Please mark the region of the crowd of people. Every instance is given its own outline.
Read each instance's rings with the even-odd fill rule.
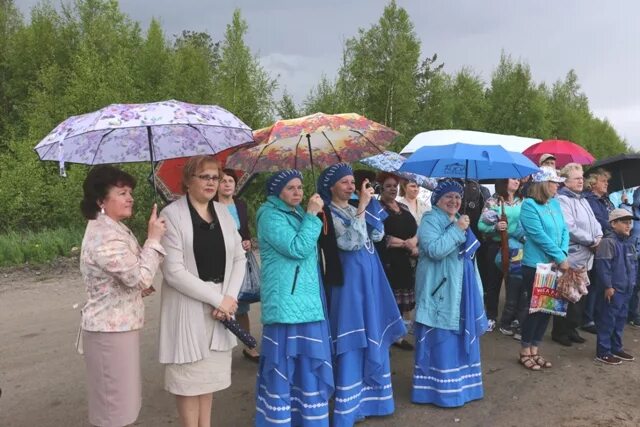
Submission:
[[[595,359],[610,366],[635,359],[622,347],[624,325],[640,326],[637,278],[640,229],[634,228],[640,193],[616,209],[607,196],[608,171],[595,170],[585,179],[581,165],[569,163],[557,174],[553,155],[543,155],[540,172],[523,179],[497,179],[493,196],[478,183],[442,178],[433,189],[428,204],[418,197],[419,185],[392,174],[354,170],[343,162],[326,168],[317,178],[317,192],[304,199],[302,172],[290,169],[275,173],[267,180],[265,199],[255,217],[260,261],[260,290],[262,337],[259,350],[245,346],[243,357],[257,364],[255,425],[350,426],[366,418],[393,414],[394,406],[389,347],[415,352],[411,402],[453,408],[484,397],[479,336],[494,329],[521,342],[517,360],[525,370],[540,371],[553,367],[539,352],[548,324],[553,316],[552,340],[564,346],[586,342],[579,330],[596,334]],[[182,186],[185,195],[161,210],[152,209],[146,242],[141,246],[123,222],[132,215],[135,178],[112,166],[94,167],[85,179],[82,212],[88,221],[81,252],[80,267],[88,296],[82,315],[80,350],[85,354],[90,424],[98,426],[124,426],[136,421],[141,405],[139,333],[144,321],[144,297],[154,292],[153,278],[160,269],[163,273],[159,341],[159,362],[165,366],[164,388],[174,396],[181,426],[210,426],[214,392],[231,386],[232,352],[238,341],[224,324],[235,319],[249,332],[249,304],[237,300],[247,267],[246,252],[252,250],[247,204],[235,197],[236,175],[208,156],[195,156],[183,168]],[[552,264],[559,273],[585,278],[589,294],[569,303],[564,317],[529,310],[538,264]],[[507,293],[500,317],[499,302],[503,282]]]

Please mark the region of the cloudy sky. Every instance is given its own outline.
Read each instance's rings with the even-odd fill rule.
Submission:
[[[640,2],[636,0],[599,1],[591,0],[398,0],[397,4],[408,11],[422,45],[422,57],[437,53],[448,72],[454,72],[467,65],[488,82],[503,50],[514,58],[528,62],[536,81],[552,83],[574,69],[596,115],[610,120],[621,136],[640,149],[640,26],[637,21],[640,11]],[[246,41],[266,69],[274,76],[279,75],[280,88],[286,88],[298,102],[302,101],[323,73],[333,78],[338,68],[344,41],[357,34],[358,28],[368,28],[379,19],[387,0],[325,0],[321,1],[289,0],[120,0],[121,9],[145,28],[153,16],[159,19],[169,37],[186,29],[209,32],[215,39],[221,39],[235,7],[240,8],[250,28]],[[26,16],[37,0],[13,0]]]

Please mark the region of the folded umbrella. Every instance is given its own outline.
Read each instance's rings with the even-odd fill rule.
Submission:
[[[231,332],[243,343],[249,348],[254,348],[257,346],[257,342],[255,338],[248,332],[241,327],[239,323],[236,319],[226,320],[227,319],[219,321]]]

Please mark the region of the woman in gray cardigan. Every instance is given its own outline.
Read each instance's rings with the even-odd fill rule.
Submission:
[[[186,195],[165,208],[160,215],[166,220],[167,230],[162,242],[167,253],[163,267],[159,360],[165,365],[165,389],[175,395],[181,423],[185,427],[210,425],[213,392],[229,387],[231,382],[231,350],[236,344],[236,338],[218,321],[233,317],[237,308],[237,297],[245,272],[246,257],[233,219],[226,207],[213,201],[222,172],[215,160],[207,156],[196,156],[189,160],[183,170],[183,189]]]

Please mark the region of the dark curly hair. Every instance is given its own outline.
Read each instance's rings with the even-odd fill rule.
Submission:
[[[83,198],[80,204],[80,208],[83,215],[87,220],[95,219],[100,209],[99,204],[106,196],[112,187],[119,187],[128,186],[134,189],[136,185],[136,179],[128,173],[109,165],[100,165],[91,169],[87,175],[83,184]]]

